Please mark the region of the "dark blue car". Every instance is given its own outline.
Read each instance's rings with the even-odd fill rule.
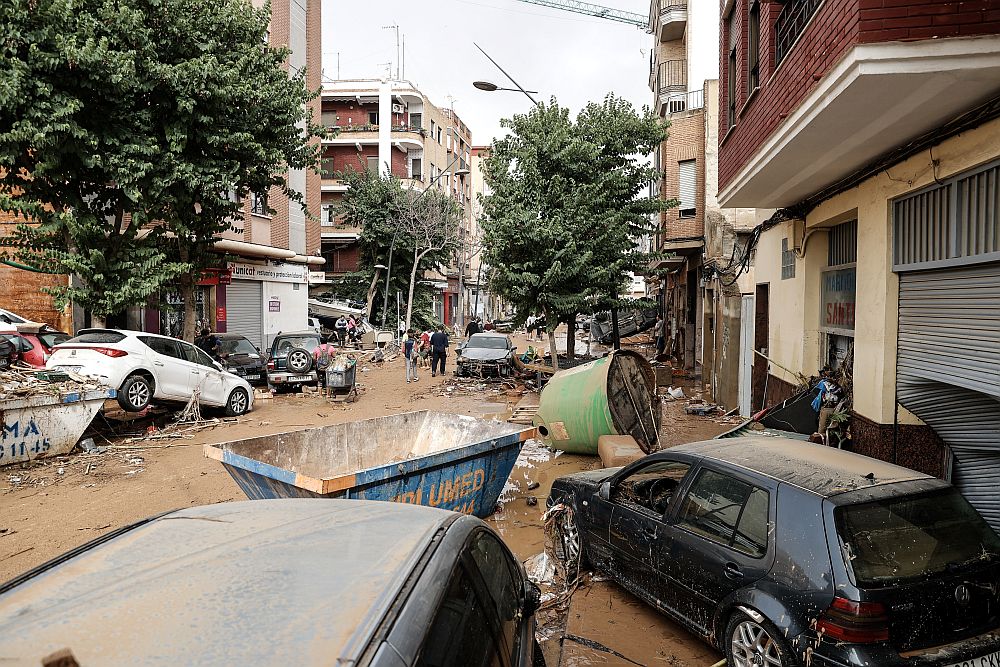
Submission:
[[[557,517],[562,555],[569,561],[596,568],[723,651],[731,667],[823,667],[1000,666],[1000,539],[957,490],[942,480],[867,457],[796,440],[757,437],[724,439],[684,445],[646,457],[626,467],[579,473],[555,480],[548,502]]]

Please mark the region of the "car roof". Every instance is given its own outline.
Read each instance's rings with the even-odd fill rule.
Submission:
[[[821,496],[826,497],[874,486],[921,479],[932,479],[929,475],[869,457],[828,446],[782,437],[736,437],[692,443],[670,448],[667,452],[683,452],[758,473],[801,488]]]
[[[476,333],[471,336],[470,335],[470,339],[477,338],[495,338],[508,339],[509,337],[505,334],[501,333],[489,332],[479,332],[481,333]]]
[[[290,336],[301,336],[306,335],[316,337],[318,337],[321,335],[314,330],[310,329],[305,330],[289,331],[282,331],[275,335],[275,338]]]
[[[244,335],[236,333],[213,333],[213,335],[219,338],[224,339],[234,339],[238,338],[245,339],[249,340]]]
[[[354,664],[434,536],[459,515],[423,506],[359,500],[290,499],[235,502],[178,510],[134,528],[0,594],[0,618],[19,630],[4,637],[4,657],[35,664],[51,652],[68,647],[80,664],[134,664],[154,658],[165,663],[236,664]]]

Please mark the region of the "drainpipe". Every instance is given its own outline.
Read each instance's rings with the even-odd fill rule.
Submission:
[[[0,263],[11,267],[36,273],[53,275],[55,273],[40,269],[4,258],[0,258]]]

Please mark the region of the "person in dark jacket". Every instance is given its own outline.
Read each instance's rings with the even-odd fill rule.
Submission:
[[[438,374],[438,364],[440,361],[440,374],[445,375],[445,366],[447,354],[447,349],[449,345],[449,338],[443,326],[438,326],[436,332],[432,335],[430,340],[432,351],[432,364],[431,362],[432,378]]]
[[[469,323],[466,328],[466,337],[468,338],[475,334],[480,333],[482,330],[479,324],[478,319],[474,317]]]
[[[207,328],[203,328],[199,336],[195,338],[194,344],[201,349],[214,359],[219,360],[219,339]]]

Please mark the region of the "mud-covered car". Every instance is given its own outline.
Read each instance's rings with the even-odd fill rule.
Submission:
[[[475,333],[458,348],[455,374],[460,377],[464,376],[479,377],[508,377],[512,371],[512,359],[515,349],[509,337],[505,335],[496,333]]]
[[[304,385],[318,385],[318,373],[315,366],[313,353],[320,344],[320,335],[312,330],[290,332],[279,332],[273,340],[266,363],[268,383],[278,390],[291,390]]]
[[[42,659],[64,649],[81,665],[188,664],[207,665],[344,665],[380,667],[449,667],[531,666],[539,651],[533,637],[539,594],[509,550],[486,524],[474,517],[423,506],[363,500],[286,499],[226,503],[176,510],[109,533],[0,586],[0,620],[19,630],[3,637],[3,657],[12,664],[50,664]]]
[[[1000,538],[954,487],[945,482],[911,470],[841,450],[790,439],[757,437],[723,439],[684,445],[646,457],[626,467],[578,473],[555,480],[548,502],[557,527],[559,548],[566,560],[595,568],[724,651],[730,666],[741,667],[788,666],[889,667],[1000,665]]]
[[[252,385],[258,386],[267,384],[268,377],[266,363],[262,354],[249,339],[242,335],[233,333],[214,334],[218,342],[218,357],[222,365],[230,372],[239,376]]]

